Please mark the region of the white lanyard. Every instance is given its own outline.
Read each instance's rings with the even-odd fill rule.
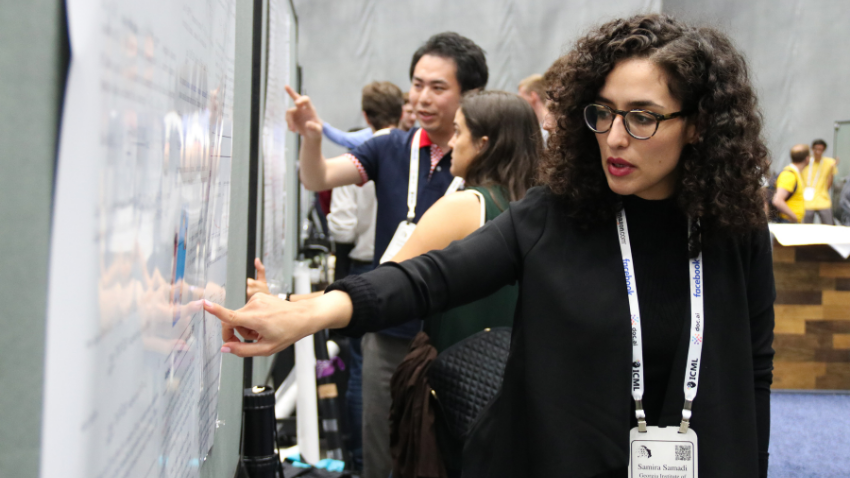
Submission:
[[[422,130],[421,128],[415,132],[411,146],[410,159],[409,183],[407,200],[408,210],[407,218],[408,222],[412,222],[415,217],[415,209],[417,201],[419,166],[421,137]]]
[[[635,412],[640,432],[646,432],[646,419],[642,404],[642,399],[644,392],[644,364],[642,354],[642,345],[641,322],[634,266],[625,211],[621,209],[617,214],[617,227],[625,275],[631,317],[633,350],[632,377],[632,394],[635,401]],[[690,279],[691,325],[687,366],[685,372],[684,386],[685,402],[682,414],[682,420],[679,432],[686,433],[689,426],[692,404],[697,392],[699,378],[701,354],[704,334],[704,278],[702,253],[695,259],[689,259]]]
[[[815,187],[820,174],[821,164],[820,162],[815,162],[813,159],[809,166],[808,177],[806,183],[806,187]],[[812,170],[815,169],[815,163],[817,166],[817,172],[815,175],[814,182],[812,182]]]
[[[417,202],[420,156],[420,149],[422,128],[420,128],[414,135],[411,146],[410,161],[409,182],[407,200],[408,211],[407,218],[407,223],[412,223],[415,217],[415,210]],[[455,177],[444,194],[450,194],[458,190],[458,189],[463,182],[462,178]]]

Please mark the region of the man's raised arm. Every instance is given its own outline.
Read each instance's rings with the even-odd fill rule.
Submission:
[[[299,156],[301,181],[308,190],[315,191],[322,191],[350,184],[358,184],[363,180],[356,166],[348,159],[342,156],[334,158],[325,159],[321,152],[322,122],[308,96],[302,96],[287,85],[285,89],[294,102],[294,107],[287,109],[286,118],[289,129],[301,135],[302,139]]]

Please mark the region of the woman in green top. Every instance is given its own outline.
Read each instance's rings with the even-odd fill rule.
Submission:
[[[463,239],[508,208],[509,202],[521,199],[534,182],[538,160],[542,151],[542,136],[536,116],[526,101],[514,94],[501,91],[483,91],[465,96],[454,118],[455,133],[449,144],[452,149],[452,174],[465,180],[466,187],[464,191],[445,196],[438,201],[423,215],[410,239],[392,260],[398,262],[435,250],[443,249],[453,241]],[[429,318],[424,326],[436,349],[441,352],[453,344],[486,328],[512,325],[517,296],[516,285],[506,287],[486,298]]]

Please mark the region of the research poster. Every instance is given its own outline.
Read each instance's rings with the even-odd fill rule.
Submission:
[[[72,56],[63,112],[56,182],[51,251],[41,466],[41,477],[101,478],[197,476],[211,449],[216,428],[221,355],[220,322],[202,310],[199,301],[224,302],[229,214],[235,39],[235,0],[149,0],[142,2],[103,0],[67,0]],[[233,285],[241,292],[244,284]]]
[[[265,108],[263,121],[264,199],[263,234],[263,251],[262,258],[270,284],[285,284],[283,275],[285,208],[286,199],[285,182],[286,160],[287,150],[286,137],[288,130],[285,118],[288,96],[284,89],[285,85],[291,84],[290,69],[290,41],[291,21],[288,9],[280,0],[269,0],[268,46],[268,59]],[[288,290],[271,290],[276,293],[289,292]]]

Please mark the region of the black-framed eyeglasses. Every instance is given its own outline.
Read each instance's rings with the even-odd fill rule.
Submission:
[[[623,116],[625,128],[629,135],[638,140],[645,140],[651,138],[657,131],[660,122],[682,116],[686,113],[681,111],[664,115],[645,110],[637,109],[629,111],[617,110],[604,105],[596,104],[590,104],[584,108],[584,116],[587,126],[596,133],[607,133],[611,128],[617,114]]]

